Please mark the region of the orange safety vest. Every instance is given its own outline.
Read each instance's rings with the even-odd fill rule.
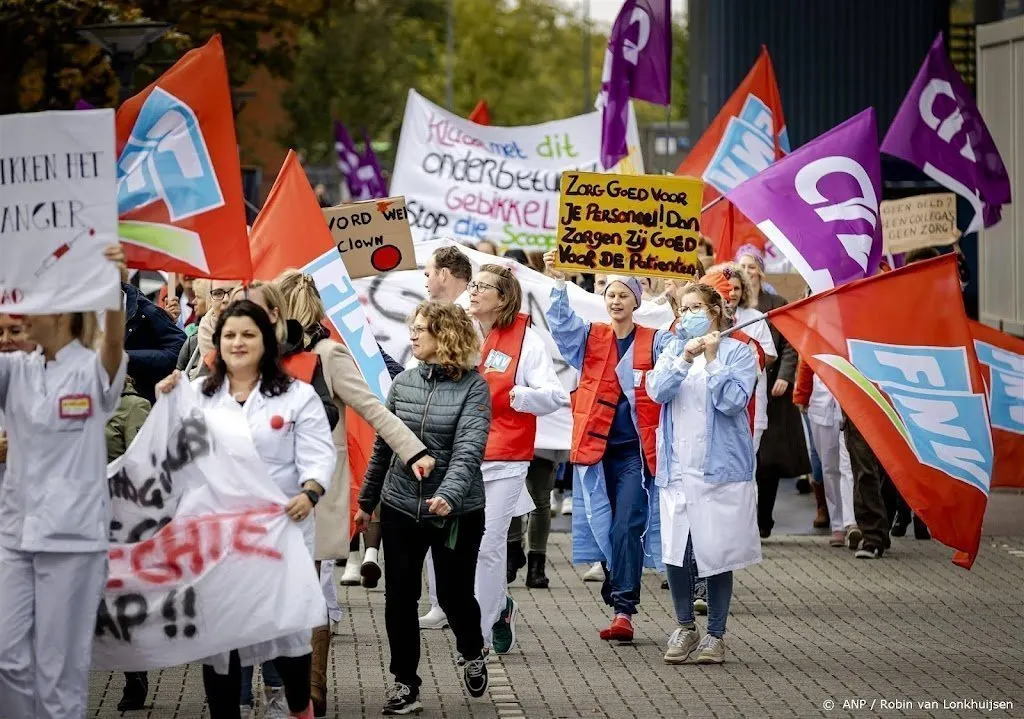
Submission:
[[[515,386],[515,380],[526,332],[531,323],[530,316],[520,313],[511,325],[503,328],[493,328],[485,340],[481,352],[481,362],[477,368],[488,384],[491,397],[491,420],[490,431],[484,457],[484,461],[531,461],[534,456],[537,419],[533,414],[516,412],[511,406],[510,392]]]
[[[760,343],[741,330],[734,330],[729,336],[747,345],[753,344],[758,360],[759,368],[763,370],[765,366],[766,355]],[[754,432],[754,425],[756,410],[756,390],[748,403],[747,409],[749,425],[752,436]],[[673,321],[670,327],[670,331],[675,335],[678,319]]]
[[[587,339],[581,375],[577,389],[572,394],[573,429],[570,462],[585,466],[597,464],[604,455],[618,400],[622,392],[616,371],[619,360],[616,338],[610,324],[593,323]],[[654,366],[653,349],[656,330],[637,325],[633,343],[633,371],[640,381],[634,381],[635,402],[640,442],[647,468],[652,475],[656,472],[656,435],[660,420],[660,406],[649,397],[646,390],[646,373]]]

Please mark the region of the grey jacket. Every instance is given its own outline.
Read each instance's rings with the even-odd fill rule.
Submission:
[[[420,453],[408,463],[402,463],[384,440],[378,436],[359,496],[359,506],[365,512],[372,513],[380,501],[416,519],[433,519],[425,503],[434,496],[443,497],[451,508],[453,517],[482,509],[486,505],[481,467],[490,427],[491,409],[489,387],[477,370],[469,370],[456,381],[437,365],[422,365],[403,372],[396,377],[389,393],[386,407],[398,416],[421,440],[436,463],[432,473],[421,480],[414,477],[409,465],[425,453]]]

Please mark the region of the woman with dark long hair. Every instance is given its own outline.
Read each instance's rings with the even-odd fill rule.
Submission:
[[[278,340],[272,323],[265,310],[247,299],[232,303],[220,316],[213,337],[216,353],[211,374],[192,383],[202,407],[236,410],[239,421],[247,423],[258,455],[266,466],[271,479],[290,499],[285,509],[289,517],[299,525],[311,556],[313,552],[314,527],[313,508],[329,487],[335,464],[335,452],[323,404],[312,386],[289,376],[280,365]],[[239,699],[242,683],[242,668],[271,659],[283,682],[288,708],[291,717],[313,717],[310,693],[311,657],[311,634],[309,630],[232,651],[228,656],[216,657],[217,667],[204,664],[204,683],[212,719],[236,719],[240,716]],[[158,385],[158,393],[169,393],[180,378],[178,371]]]

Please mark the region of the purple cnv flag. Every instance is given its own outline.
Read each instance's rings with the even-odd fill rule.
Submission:
[[[346,183],[353,198],[359,198],[363,191],[356,174],[362,159],[357,151],[349,133],[342,123],[336,121],[334,125],[335,135],[335,148],[338,155],[338,167]]]
[[[970,93],[945,51],[941,32],[932,45],[925,60],[881,145],[882,151],[910,162],[938,183],[970,201],[975,210],[975,215],[965,234],[996,224],[1000,218],[1002,205],[1011,202],[1011,193],[1008,175],[992,137]]]
[[[670,101],[670,68],[672,39],[670,0],[626,0],[614,23],[606,52],[602,77],[602,89],[597,102],[599,108],[603,108],[601,161],[605,168],[610,168],[629,154],[626,140],[629,101],[631,97],[662,105],[668,105]]]
[[[361,164],[356,174],[366,187],[366,191],[370,196],[364,199],[382,198],[387,196],[387,185],[383,177],[383,173],[373,148],[370,138],[364,128],[364,152],[361,158]]]
[[[881,173],[874,108],[868,108],[773,164],[727,193],[726,198],[748,217],[801,274],[813,292],[820,292],[850,281],[873,275],[878,271],[882,253],[882,229],[879,213],[879,200],[881,196]]]
[[[85,110],[96,109],[93,105],[84,100],[79,99],[74,106],[74,110],[78,111],[81,110]]]

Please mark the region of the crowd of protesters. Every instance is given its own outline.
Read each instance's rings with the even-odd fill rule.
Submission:
[[[0,315],[0,628],[0,704],[14,716],[84,716],[94,613],[106,576],[106,464],[125,453],[157,399],[183,381],[195,388],[202,406],[229,409],[248,427],[271,478],[289,497],[286,512],[300,529],[329,608],[320,627],[210,657],[202,675],[213,719],[254,716],[254,668],[262,673],[264,717],[321,717],[327,712],[331,619],[339,609],[332,569],[340,567],[342,585],[385,583],[385,618],[394,680],[383,713],[404,714],[420,711],[419,629],[452,628],[466,691],[477,698],[488,690],[488,659],[514,651],[518,605],[508,588],[523,568],[529,589],[548,589],[547,547],[553,514],[572,514],[573,562],[586,565],[612,615],[600,640],[632,642],[645,566],[665,573],[678,627],[667,637],[665,663],[722,663],[734,572],[761,560],[761,542],[772,534],[774,504],[781,485],[816,495],[815,528],[829,528],[828,543],[875,560],[914,522],[915,537],[928,538],[928,530],[908,509],[857,428],[763,313],[787,303],[769,284],[761,251],[742,246],[733,261],[715,264],[704,251],[698,278],[686,283],[612,275],[568,277],[555,268],[553,254],[515,252],[477,269],[456,246],[441,247],[425,263],[426,295],[408,320],[412,359],[404,369],[384,354],[394,381],[384,403],[368,388],[349,349],[329,337],[325,309],[311,277],[290,269],[271,283],[191,279],[151,300],[127,280],[121,248],[115,245],[106,254],[122,271],[122,310],[106,312],[101,331],[90,313],[18,317]],[[553,359],[523,308],[523,290],[508,262],[517,261],[549,276],[554,284],[546,317],[557,352],[580,376],[571,398],[555,374]],[[350,477],[345,416],[350,407],[378,434],[355,510],[355,534],[349,528]],[[566,450],[536,450],[537,419],[571,406],[572,446]],[[602,297],[607,320],[587,322],[574,308],[568,282]],[[150,689],[146,673],[127,673],[119,710],[143,709]],[[664,328],[642,327],[633,316],[644,301],[668,305],[676,319]],[[295,417],[295,431],[286,436],[267,430],[273,411]],[[430,608],[417,620],[425,566]],[[694,619],[698,612],[709,616],[703,636]],[[71,473],[72,492],[53,484]],[[476,249],[497,256],[499,248],[484,242]]]

